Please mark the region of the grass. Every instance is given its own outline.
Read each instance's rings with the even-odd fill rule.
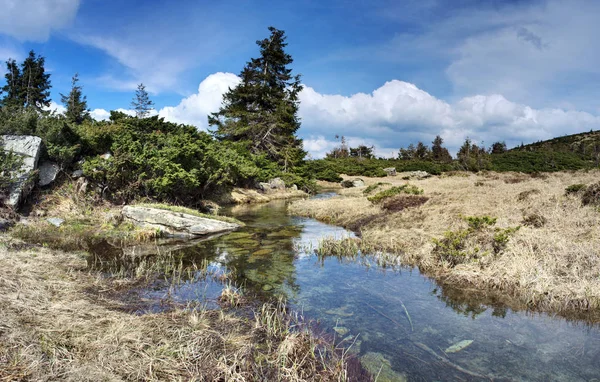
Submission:
[[[197,380],[248,381],[343,381],[347,379],[344,353],[312,333],[301,317],[290,314],[282,301],[260,305],[252,316],[235,314],[238,309],[215,311],[184,307],[162,313],[134,314],[128,313],[126,302],[114,298],[113,284],[89,269],[83,256],[39,247],[19,250],[19,243],[7,236],[0,236],[0,240],[7,249],[0,252],[0,294],[4,297],[0,306],[0,380],[67,380],[88,381],[111,380]]]
[[[165,210],[177,213],[181,213],[203,218],[211,219],[237,224],[243,226],[244,223],[232,217],[223,216],[207,214],[201,212],[197,210],[181,206],[172,205],[159,203],[140,203],[135,206]]]
[[[565,195],[565,188],[573,184],[592,184],[598,180],[599,171],[553,173],[544,178],[512,173],[487,173],[479,175],[462,173],[458,176],[444,176],[415,181],[429,199],[425,204],[398,212],[386,211],[381,204],[370,203],[360,190],[346,189],[340,191],[340,195],[331,199],[294,201],[289,208],[291,214],[316,218],[321,221],[352,228],[361,233],[361,238],[381,250],[394,254],[397,262],[419,266],[422,271],[442,282],[478,288],[482,291],[498,291],[515,310],[524,308],[558,312],[578,312],[600,308],[600,213],[595,205],[584,206],[579,195]],[[462,252],[485,252],[479,241],[483,239],[491,255],[455,264],[442,260],[435,252],[436,240],[443,240],[446,233],[464,231],[470,228],[465,216],[478,217],[487,216],[496,220],[492,226],[480,219],[471,223],[484,226],[484,237],[471,233],[463,242]],[[398,188],[405,182],[397,178],[384,178]],[[364,178],[367,186],[384,181],[380,178]],[[487,187],[476,187],[475,182],[486,182]],[[494,241],[498,252],[494,254]]]

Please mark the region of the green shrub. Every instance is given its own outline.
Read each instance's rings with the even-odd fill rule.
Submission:
[[[433,240],[435,246],[433,252],[438,260],[447,263],[452,267],[463,263],[474,261],[479,261],[489,255],[499,255],[506,248],[511,236],[521,228],[519,227],[510,227],[505,229],[493,228],[496,223],[497,219],[489,216],[474,216],[470,217],[463,217],[463,220],[468,223],[468,228],[454,231],[449,231],[445,232],[443,238]]]
[[[391,197],[396,195],[403,194],[419,195],[423,194],[423,190],[413,185],[405,184],[405,185],[393,187],[378,193],[373,196],[367,198],[370,202],[375,203],[379,203],[384,200]]]
[[[584,184],[574,184],[565,188],[565,194],[568,195],[577,194],[581,192],[585,191],[585,190],[587,186]]]
[[[332,169],[327,169],[321,172],[320,172],[315,176],[317,180],[319,180],[338,183],[342,181],[343,181],[343,179],[337,172]]]
[[[490,227],[495,225],[498,219],[485,215],[482,216],[471,216],[462,218],[468,223],[470,229],[475,230],[479,230],[486,227]]]

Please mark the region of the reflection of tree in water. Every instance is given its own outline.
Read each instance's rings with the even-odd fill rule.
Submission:
[[[234,211],[237,218],[245,222],[247,226],[242,230],[223,237],[217,241],[219,260],[228,268],[235,283],[255,292],[280,294],[289,291],[296,294],[299,288],[296,280],[294,263],[295,253],[294,242],[302,235],[303,226],[294,225],[291,218],[286,214],[284,202],[262,206],[236,207]]]
[[[497,297],[491,294],[487,294],[481,291],[454,287],[446,284],[437,288],[433,289],[432,294],[442,301],[456,312],[464,315],[468,317],[475,318],[482,313],[491,308],[493,316],[503,318],[505,317],[508,309],[505,304],[499,301]]]

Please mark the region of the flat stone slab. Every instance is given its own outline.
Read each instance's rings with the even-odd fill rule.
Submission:
[[[49,185],[54,182],[60,171],[60,167],[56,163],[50,162],[43,162],[39,167],[39,175],[38,186],[44,187]]]
[[[171,237],[195,237],[219,233],[234,230],[240,227],[240,225],[209,218],[200,217],[188,214],[161,209],[139,206],[125,206],[122,210],[123,217],[131,221],[137,226],[147,228],[157,229]]]

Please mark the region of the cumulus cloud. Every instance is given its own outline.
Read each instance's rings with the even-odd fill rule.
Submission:
[[[230,87],[234,87],[238,84],[240,80],[235,74],[219,72],[210,75],[200,83],[197,93],[183,99],[178,106],[169,107],[165,107],[160,110],[158,114],[162,117],[169,121],[179,123],[191,124],[205,131],[208,127],[207,115],[218,110],[221,104],[222,96]]]
[[[0,0],[0,32],[11,36],[21,40],[46,41],[52,31],[61,29],[71,24],[75,17],[79,8],[80,0]]]

